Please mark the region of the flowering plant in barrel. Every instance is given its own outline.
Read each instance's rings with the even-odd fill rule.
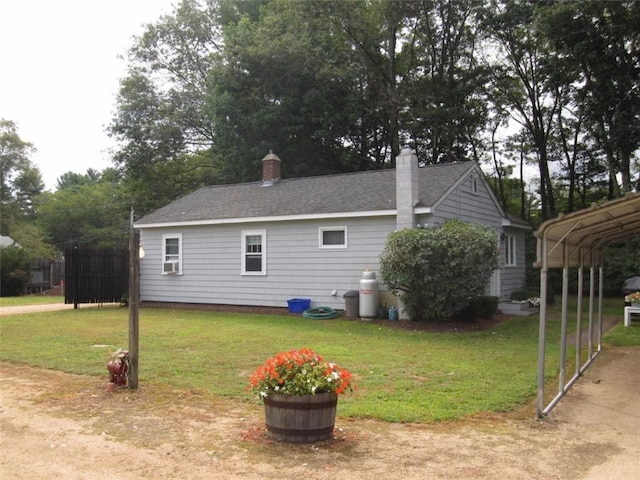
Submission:
[[[635,304],[640,303],[640,292],[634,292],[625,296],[625,302],[627,302]]]
[[[265,406],[267,434],[270,438],[280,441],[299,443],[312,442],[329,438],[333,431],[338,395],[353,388],[351,372],[325,360],[310,349],[301,349],[280,353],[270,358],[251,375],[248,388],[258,393]]]
[[[290,395],[299,395],[316,394],[330,392],[341,394],[348,390],[352,389],[352,376],[349,371],[325,360],[310,349],[302,349],[279,353],[268,359],[263,365],[259,366],[250,378],[249,388],[257,392],[262,398],[271,393]]]

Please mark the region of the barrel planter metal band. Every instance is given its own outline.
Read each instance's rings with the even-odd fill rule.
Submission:
[[[331,438],[334,429],[337,401],[337,395],[331,392],[312,395],[293,395],[271,394],[264,398],[267,436],[273,440],[292,443],[310,443]]]

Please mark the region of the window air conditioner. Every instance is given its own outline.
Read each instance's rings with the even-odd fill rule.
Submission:
[[[166,273],[178,273],[179,262],[175,261],[171,261],[167,262],[163,262],[163,272]]]

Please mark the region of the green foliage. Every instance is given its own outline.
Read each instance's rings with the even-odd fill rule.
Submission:
[[[622,289],[624,281],[631,277],[640,276],[640,237],[637,237],[632,240],[623,244],[609,247],[605,250],[605,264],[603,274],[604,280],[603,285],[606,294],[613,296],[622,296]]]
[[[62,249],[66,246],[71,246],[76,243],[90,243],[97,247],[119,247],[127,244],[128,222],[128,213],[118,201],[118,196],[117,186],[107,181],[94,184],[82,184],[61,190],[49,195],[46,201],[41,205],[37,220],[38,224],[47,234],[51,243]]]
[[[12,228],[12,238],[17,245],[6,247],[0,247],[1,296],[12,296],[24,294],[26,285],[30,282],[32,262],[37,259],[55,259],[55,249],[44,240],[41,230],[33,224],[23,220],[14,224]]]
[[[380,271],[384,283],[396,292],[403,292],[403,302],[412,320],[440,320],[447,319],[467,305],[473,297],[482,295],[491,275],[498,265],[498,257],[495,232],[489,227],[464,222],[457,220],[450,220],[440,226],[427,229],[409,229],[391,233],[380,257]]]
[[[113,158],[123,178],[123,198],[139,212],[144,214],[202,185],[259,180],[261,158],[272,148],[283,160],[283,178],[391,167],[403,143],[415,148],[421,161],[432,163],[467,160],[493,163],[497,178],[495,189],[503,207],[527,220],[551,218],[561,211],[572,211],[604,197],[612,198],[636,186],[639,101],[637,51],[639,10],[636,2],[542,2],[494,0],[374,1],[227,0],[207,2],[185,1],[144,30],[129,50],[129,74],[123,79],[110,132],[120,144]],[[520,168],[509,172],[511,164],[536,166],[538,179],[526,181]],[[504,138],[515,122],[523,127],[513,138]]]
[[[38,259],[54,259],[56,255],[56,251],[54,247],[46,241],[44,233],[41,228],[30,222],[23,221],[15,225],[12,230],[12,237],[16,243],[20,246],[31,261]]]
[[[0,232],[4,235],[12,235],[11,230],[14,224],[31,216],[35,213],[38,203],[38,196],[43,192],[44,188],[40,172],[32,163],[29,157],[33,154],[35,150],[32,144],[24,141],[19,137],[15,123],[4,119],[0,119],[0,217],[2,221],[0,225]]]
[[[0,247],[0,264],[2,267],[0,270],[0,297],[22,295],[30,278],[30,259],[26,251],[18,246],[9,246],[7,247]]]

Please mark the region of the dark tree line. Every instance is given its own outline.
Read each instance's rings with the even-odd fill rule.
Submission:
[[[184,0],[173,13],[148,26],[129,51],[129,75],[122,80],[117,112],[109,129],[122,145],[113,158],[128,187],[130,201],[145,212],[203,184],[257,180],[262,156],[271,148],[285,160],[283,174],[290,177],[392,167],[402,145],[412,145],[424,163],[475,161],[487,167],[504,207],[526,218],[548,218],[634,189],[635,160],[639,141],[640,6],[638,2],[487,0],[353,0],[348,2],[285,0]],[[524,177],[525,165],[535,167],[534,179]]]

